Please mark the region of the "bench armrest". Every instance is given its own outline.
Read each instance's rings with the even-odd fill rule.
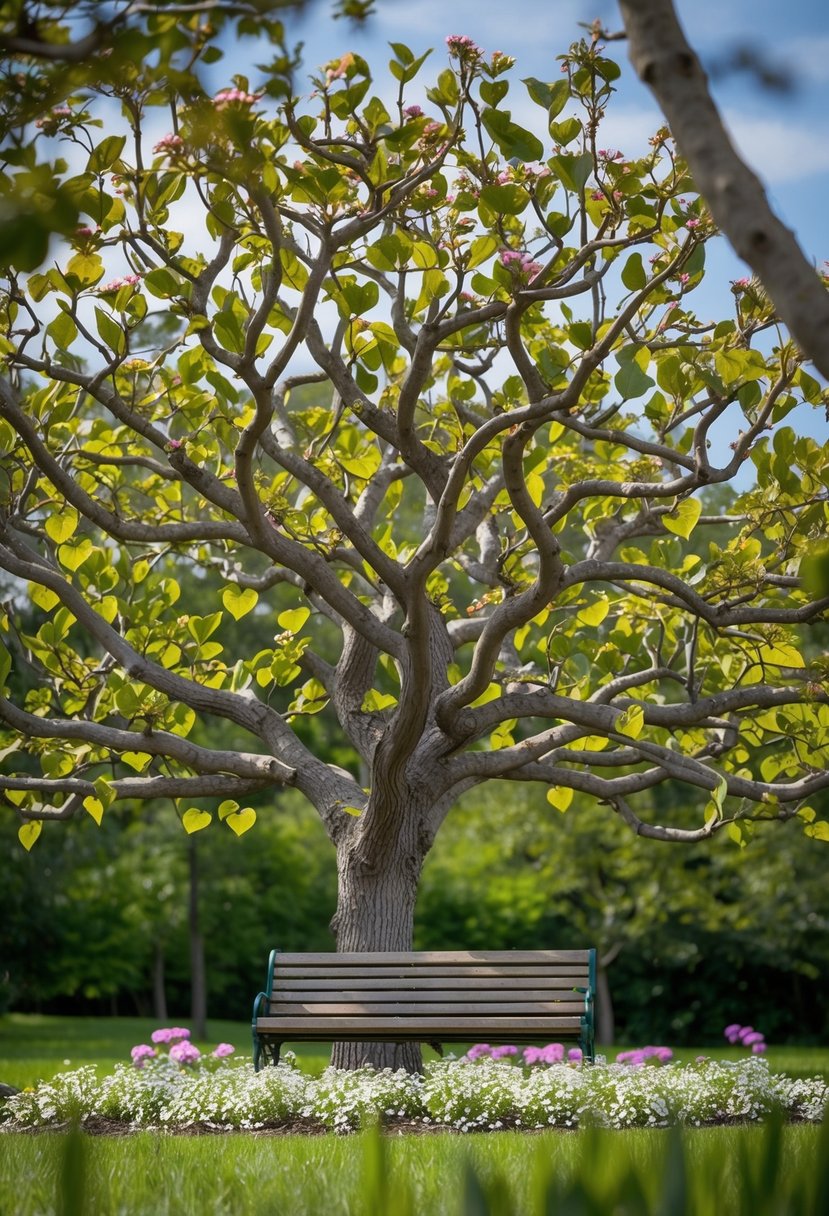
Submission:
[[[269,1003],[269,995],[261,990],[254,999],[252,1014],[252,1025],[255,1032],[256,1019],[261,1016],[263,1011],[261,1007],[263,1001],[266,1009]]]

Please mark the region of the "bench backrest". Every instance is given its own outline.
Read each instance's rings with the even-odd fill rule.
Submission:
[[[519,1038],[522,1030],[530,1039],[547,1032],[576,1032],[585,1009],[585,990],[594,988],[594,950],[543,950],[385,953],[272,953],[268,1016],[322,1027],[332,1017],[355,1033],[364,1019],[367,1033],[375,1032],[387,1018],[402,1026],[423,1025],[435,1037],[502,1029]]]

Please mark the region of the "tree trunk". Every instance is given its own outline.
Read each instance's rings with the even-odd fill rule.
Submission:
[[[166,995],[165,972],[165,959],[163,947],[160,941],[156,941],[153,954],[152,971],[153,1014],[159,1024],[165,1023],[168,1017]]]
[[[607,969],[600,963],[597,969],[596,1018],[596,1032],[597,1042],[603,1046],[609,1046],[613,1044],[615,1039],[615,1019],[608,977]]]
[[[333,924],[337,939],[337,952],[406,951],[412,950],[414,910],[423,857],[419,850],[397,851],[393,858],[382,858],[377,865],[367,866],[353,842],[345,842],[338,850],[338,908]],[[422,1055],[419,1043],[343,1042],[333,1044],[331,1062],[336,1068],[353,1069],[368,1065],[378,1068],[404,1069],[409,1072],[422,1072]]]
[[[204,941],[200,926],[199,905],[199,874],[197,844],[195,837],[191,835],[188,839],[189,887],[188,923],[189,931],[191,984],[191,1016],[194,1038],[204,1040],[207,1036],[206,1026],[207,1010],[206,977],[205,970]]]

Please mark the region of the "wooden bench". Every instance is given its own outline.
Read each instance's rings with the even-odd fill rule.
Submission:
[[[276,1065],[282,1043],[303,1041],[420,1042],[439,1044],[446,1042],[543,1043],[565,1039],[577,1039],[586,1060],[594,1060],[594,1009],[596,950],[371,953],[271,953],[265,990],[255,997],[252,1026],[255,1069],[259,1069],[268,1052]]]

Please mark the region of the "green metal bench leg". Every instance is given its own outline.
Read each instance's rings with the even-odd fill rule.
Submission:
[[[282,1043],[280,1041],[270,1045],[270,1051],[273,1065],[277,1066],[279,1062],[280,1051]]]

